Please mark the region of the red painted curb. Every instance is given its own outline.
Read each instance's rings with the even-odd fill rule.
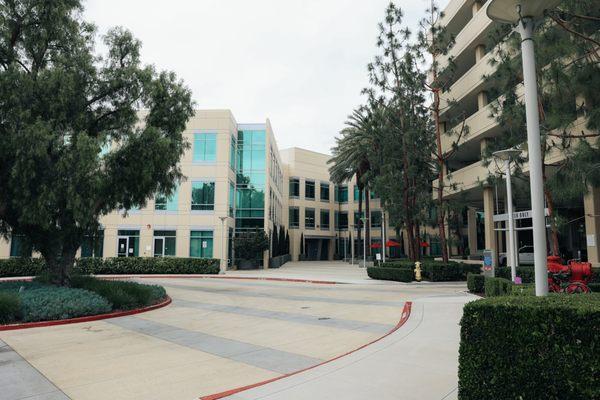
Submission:
[[[0,331],[3,331],[44,327],[70,324],[95,321],[137,314],[153,310],[164,307],[170,304],[172,300],[168,295],[165,300],[160,303],[150,306],[138,309],[123,311],[109,313],[97,315],[80,317],[69,319],[23,323],[19,324],[4,325],[0,325]]]
[[[381,340],[395,332],[406,323],[411,314],[412,302],[406,302],[402,310],[401,318],[395,327],[390,331],[384,335],[368,343],[348,352],[313,366],[297,371],[274,378],[253,384],[206,396],[200,397],[199,400],[216,400],[231,396],[241,392],[265,385],[315,368],[334,361],[360,350]]]

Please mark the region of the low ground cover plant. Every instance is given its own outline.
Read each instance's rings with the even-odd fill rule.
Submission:
[[[74,276],[71,281],[71,287],[57,287],[46,282],[48,278],[42,275],[33,282],[16,281],[0,283],[0,324],[20,322],[30,322],[66,319],[107,313],[112,311],[129,310],[157,304],[168,296],[162,286],[140,284],[135,282],[108,280],[102,280],[89,276]]]

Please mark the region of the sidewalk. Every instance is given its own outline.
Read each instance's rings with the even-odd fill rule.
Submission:
[[[453,295],[418,298],[414,300],[410,318],[398,331],[376,343],[333,362],[311,370],[227,397],[230,400],[253,400],[257,399],[280,400],[305,400],[309,399],[330,400],[362,400],[367,399],[390,400],[421,400],[425,399],[448,400],[457,398],[457,383],[459,332],[459,324],[463,305],[476,297],[467,294],[461,295]]]

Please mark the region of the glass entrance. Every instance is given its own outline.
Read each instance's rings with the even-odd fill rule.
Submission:
[[[154,257],[164,257],[165,253],[164,252],[165,245],[164,247],[165,238],[163,237],[155,237],[154,240]]]
[[[137,257],[139,250],[139,230],[118,230],[117,253],[117,257]]]

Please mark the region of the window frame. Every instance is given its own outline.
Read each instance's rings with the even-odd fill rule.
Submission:
[[[305,200],[313,201],[316,200],[316,181],[311,179],[305,179],[305,185],[304,183],[305,189],[305,194],[304,196]],[[312,197],[309,197],[308,190],[310,184],[312,187]]]
[[[315,208],[305,208],[304,211],[305,211],[304,222],[304,228],[307,230],[314,230],[316,227],[316,212]],[[312,212],[312,224],[308,224],[309,218],[308,216],[309,212]]]
[[[300,207],[290,206],[288,211],[289,215],[288,219],[289,229],[300,229]],[[297,222],[293,223],[292,219],[292,215],[296,215],[297,213]]]
[[[213,180],[193,180],[191,183],[191,199],[190,210],[194,213],[213,213],[215,208],[216,186],[216,182]],[[204,185],[208,185],[212,184],[213,186],[212,194],[213,194],[212,204],[208,203],[194,203],[194,189],[199,189],[194,187],[193,185],[201,183]],[[194,209],[195,206],[200,208]],[[205,206],[207,208],[201,208]]]
[[[211,131],[205,132],[194,132],[193,134],[194,136],[192,152],[192,162],[195,164],[213,164],[217,162],[218,146],[218,136],[217,132]],[[209,141],[213,141],[213,140],[207,140],[208,137],[214,138],[214,154],[214,159],[206,159],[207,151],[206,152],[207,147],[206,145]],[[202,159],[196,159],[197,152],[196,151],[196,146],[201,143],[202,143],[204,147],[203,152]],[[203,138],[203,141],[198,139]]]

